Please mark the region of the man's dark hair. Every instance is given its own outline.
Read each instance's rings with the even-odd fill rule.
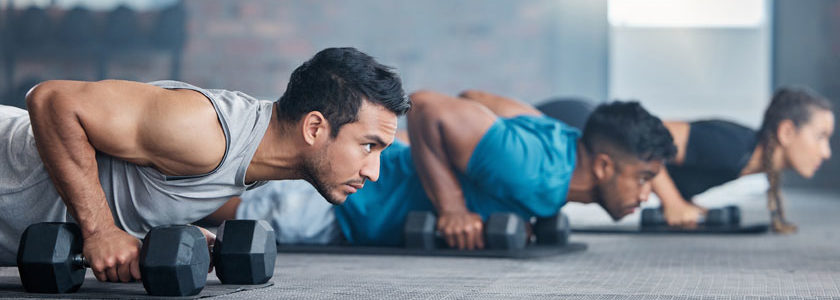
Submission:
[[[592,113],[587,121],[583,131],[582,140],[586,149],[590,153],[603,153],[620,156],[625,155],[634,157],[643,161],[664,160],[670,159],[677,153],[671,134],[665,127],[660,119],[650,114],[637,102],[626,102],[616,101],[611,103],[599,105]]]
[[[311,111],[318,111],[322,113],[331,127],[331,136],[335,137],[343,125],[357,121],[359,110],[364,100],[383,106],[397,115],[403,115],[408,111],[411,105],[403,90],[400,78],[391,68],[378,63],[372,57],[353,48],[328,48],[319,52],[312,58],[293,71],[285,93],[278,101],[278,115],[282,121],[296,122]]]

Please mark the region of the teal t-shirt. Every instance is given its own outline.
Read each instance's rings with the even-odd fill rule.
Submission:
[[[475,149],[465,172],[457,174],[468,209],[486,218],[494,212],[512,212],[527,220],[532,216],[546,217],[556,214],[565,202],[576,158],[576,141],[580,135],[579,131],[557,120],[542,116],[518,116],[513,118],[499,119],[489,128]],[[375,246],[402,246],[403,222],[410,211],[435,211],[421,184],[412,159],[409,146],[397,141],[383,152],[381,158],[380,176],[378,182],[368,182],[363,189],[350,196],[344,204],[336,207],[336,216],[344,236],[351,244]]]

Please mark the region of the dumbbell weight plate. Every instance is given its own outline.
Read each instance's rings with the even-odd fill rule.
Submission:
[[[82,253],[82,241],[80,228],[76,224],[70,223],[47,222],[30,225],[24,232],[18,248],[17,261],[18,269],[23,286],[27,292],[40,293],[69,293],[76,292],[84,281],[86,270],[82,267],[74,264],[73,256]]]
[[[487,221],[485,227],[485,238],[487,247],[491,249],[510,250],[514,250],[523,249],[527,243],[525,225],[523,220],[514,214],[508,213],[495,213],[490,216]]]
[[[733,225],[740,225],[741,221],[741,215],[740,208],[737,206],[732,205],[734,206],[728,206],[723,209],[725,209],[729,212],[730,224]]]
[[[436,244],[435,226],[436,220],[435,216],[431,212],[425,211],[412,211],[407,215],[404,227],[404,240],[406,248],[431,250],[435,248]]]
[[[657,226],[666,224],[662,210],[658,208],[645,208],[642,210],[641,223],[642,226]]]
[[[261,284],[266,282],[273,276],[277,250],[274,230],[265,220],[227,220],[219,227],[213,250],[213,260],[215,264],[216,274],[223,284]]]
[[[188,296],[198,294],[205,285],[210,263],[210,257],[206,239],[197,227],[185,225],[171,225],[153,228],[145,237],[140,254],[140,267],[142,275],[142,280],[144,287],[149,294],[155,296]]]
[[[571,230],[568,218],[564,213],[558,213],[557,215],[547,218],[538,218],[534,226],[534,233],[536,236],[536,240],[537,244],[546,245],[556,245],[561,246],[567,244],[569,235],[571,234]]]

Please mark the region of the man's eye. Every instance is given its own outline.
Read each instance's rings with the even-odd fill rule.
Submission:
[[[371,152],[372,144],[364,144],[364,148],[365,152],[369,153]]]

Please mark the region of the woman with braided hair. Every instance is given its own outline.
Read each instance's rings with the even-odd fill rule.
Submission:
[[[666,172],[661,172],[653,181],[653,190],[661,199],[664,215],[669,225],[690,228],[696,226],[699,217],[705,213],[705,209],[690,202],[692,197],[708,189],[750,174],[766,173],[769,183],[767,195],[773,230],[779,233],[792,233],[796,231],[796,226],[786,221],[782,208],[782,200],[780,192],[780,173],[786,169],[792,169],[805,178],[811,178],[824,160],[831,156],[829,140],[834,128],[834,118],[829,101],[809,90],[794,88],[782,88],[775,92],[758,132],[731,122],[719,120],[709,120],[689,122],[664,122],[674,138],[678,151],[674,160],[668,164]]]

